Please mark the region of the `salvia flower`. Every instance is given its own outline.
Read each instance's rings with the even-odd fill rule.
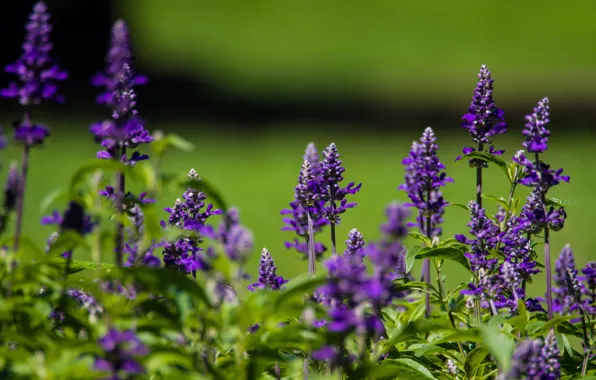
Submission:
[[[402,278],[408,276],[406,272],[406,262],[405,260],[406,250],[401,241],[407,234],[406,221],[410,214],[408,208],[397,202],[391,202],[386,209],[387,222],[380,226],[382,235],[379,241],[372,242],[366,245],[365,250],[366,254],[377,267],[383,270],[378,272],[379,275],[385,278],[384,282],[392,280],[396,278]]]
[[[88,293],[82,290],[78,289],[68,289],[67,294],[73,299],[83,308],[89,313],[89,317],[92,322],[95,322],[100,317],[104,310],[102,306],[98,303],[94,297]]]
[[[76,202],[71,201],[62,215],[58,211],[54,210],[51,215],[48,215],[41,218],[41,225],[57,225],[59,229],[60,233],[70,230],[70,231],[74,231],[82,235],[86,235],[92,232],[97,225],[97,221],[92,218],[92,216],[85,214],[83,206]],[[72,252],[68,251],[61,254],[65,258],[70,258]],[[57,239],[59,234],[55,234],[55,239]],[[47,245],[50,246],[49,240]]]
[[[483,268],[490,272],[494,267],[498,260],[490,258],[490,250],[495,248],[498,242],[500,231],[498,226],[487,216],[484,208],[480,208],[478,204],[474,201],[470,201],[468,206],[471,217],[471,221],[467,224],[470,228],[469,232],[475,239],[469,239],[462,235],[456,235],[455,238],[460,242],[464,244],[470,245],[471,250],[466,255],[470,261],[471,267],[474,271]]]
[[[526,122],[523,133],[526,137],[526,141],[521,144],[531,153],[542,153],[546,151],[548,147],[548,137],[550,136],[550,132],[545,126],[550,122],[549,117],[549,99],[545,97],[539,101],[532,114],[525,116]]]
[[[131,66],[134,60],[128,28],[124,20],[117,20],[113,25],[111,33],[111,43],[106,58],[106,67],[105,72],[99,73],[94,76],[91,81],[92,85],[105,88],[105,91],[98,95],[97,100],[98,104],[105,104],[111,107],[115,107],[114,98],[114,92],[117,90],[120,79],[124,74],[124,69],[125,65]],[[131,79],[135,86],[147,84],[149,78],[135,73]]]
[[[50,136],[49,130],[46,126],[38,124],[34,124],[27,120],[22,121],[24,122],[19,122],[15,123],[14,140],[17,143],[27,147],[31,147],[41,145],[45,142],[46,138]]]
[[[578,278],[578,274],[572,249],[571,249],[570,245],[565,245],[556,261],[555,265],[553,291],[554,295],[553,306],[553,311],[566,315],[571,313],[578,309],[578,300],[576,298],[577,294],[575,289],[573,289],[577,282]]]
[[[221,210],[214,209],[211,203],[204,208],[207,197],[204,193],[192,187],[188,187],[181,199],[176,199],[175,206],[163,209],[170,214],[167,225],[178,228],[185,232],[186,236],[179,239],[174,242],[167,242],[164,246],[163,254],[165,266],[173,268],[188,273],[194,272],[197,270],[208,270],[209,264],[204,256],[200,252],[204,250],[199,246],[202,242],[202,238],[199,234],[205,226],[206,220],[212,215],[221,214]],[[189,181],[200,181],[200,178],[195,170],[191,169],[188,174]],[[166,222],[162,221],[162,227],[166,228]]]
[[[290,208],[281,211],[281,215],[288,215],[283,220],[285,226],[281,228],[284,231],[294,231],[297,236],[294,240],[285,242],[286,249],[292,248],[307,257],[308,251],[307,243],[308,235],[308,223],[307,212],[309,212],[312,219],[314,232],[315,235],[321,232],[324,226],[330,224],[323,211],[320,207],[315,207],[315,193],[317,193],[321,180],[321,171],[318,153],[314,144],[309,142],[305,152],[303,164],[301,168],[298,180],[298,184],[295,188],[294,196],[294,200],[289,204]],[[315,256],[320,258],[327,248],[320,242],[315,242]]]
[[[340,215],[348,209],[356,206],[357,204],[353,202],[348,202],[346,198],[347,194],[356,194],[360,189],[362,184],[355,185],[352,181],[345,187],[341,187],[345,170],[335,143],[331,143],[323,153],[324,158],[321,163],[321,180],[319,186],[317,186],[315,197],[324,214],[332,224],[339,224],[340,220]]]
[[[584,309],[592,316],[596,315],[596,262],[592,261],[593,262],[588,262],[582,270],[583,275],[578,279],[584,282],[583,292],[585,296],[582,304]]]
[[[532,380],[555,380],[560,378],[560,374],[559,353],[556,342],[556,338],[553,329],[548,334],[544,342],[539,339],[527,340],[522,341],[517,347],[513,355],[512,366],[509,372],[500,379],[507,380],[527,379]]]
[[[243,261],[252,250],[254,245],[254,239],[252,231],[240,223],[239,216],[239,210],[236,208],[230,208],[224,215],[224,219],[216,230],[211,226],[206,226],[201,231],[204,236],[214,240],[222,244],[224,253],[230,260],[237,261]]]
[[[98,152],[97,157],[101,159],[112,159],[119,160],[125,164],[132,165],[139,161],[148,159],[147,155],[136,152],[128,152],[132,155],[127,156],[127,149],[138,147],[140,144],[153,142],[153,138],[145,128],[143,123],[139,117],[136,108],[136,95],[134,89],[134,75],[130,66],[124,63],[121,77],[119,79],[119,84],[113,95],[113,109],[112,118],[94,124],[90,127],[90,131],[94,134],[97,141],[101,142],[102,147],[106,149]]]
[[[440,161],[437,155],[438,147],[436,143],[436,137],[432,128],[427,127],[418,141],[413,142],[409,155],[401,163],[406,166],[405,183],[398,187],[406,192],[412,203],[408,205],[418,208],[418,213],[416,226],[420,228],[421,232],[427,236],[439,236],[441,232],[440,224],[446,203],[439,189],[449,182],[454,182],[451,178],[447,177],[444,171],[445,167]]]
[[[49,37],[52,27],[49,22],[50,18],[46,4],[41,0],[35,4],[26,27],[26,33],[25,40],[22,46],[23,51],[21,57],[15,62],[6,66],[5,72],[18,76],[18,80],[11,82],[8,87],[0,91],[0,96],[7,98],[17,98],[22,106],[38,105],[44,100],[62,102],[63,98],[58,92],[57,83],[66,79],[68,75],[53,60],[50,55],[53,46]]]
[[[486,65],[482,65],[478,75],[479,80],[475,89],[473,98],[467,114],[462,117],[462,127],[468,130],[472,141],[478,144],[491,144],[494,136],[507,132],[507,124],[504,119],[504,111],[497,107],[493,99],[493,84],[494,80],[491,73]],[[476,149],[473,148],[464,148],[464,154],[470,153]],[[503,153],[500,151],[494,151],[491,146],[488,153],[497,154]]]
[[[3,208],[5,213],[11,212],[15,209],[20,187],[20,181],[21,183],[20,174],[16,162],[12,162],[10,166],[5,185],[4,189],[4,193]]]
[[[104,351],[103,357],[96,358],[94,368],[98,371],[110,373],[112,379],[119,379],[122,374],[131,375],[143,374],[145,370],[139,359],[149,354],[149,349],[137,336],[133,330],[127,330],[121,331],[111,328],[106,335],[99,339],[99,344]]]
[[[258,281],[248,286],[249,291],[254,291],[258,289],[264,289],[277,290],[281,289],[282,285],[289,282],[282,277],[277,275],[277,268],[274,263],[273,259],[267,249],[263,248],[260,259],[259,274]]]

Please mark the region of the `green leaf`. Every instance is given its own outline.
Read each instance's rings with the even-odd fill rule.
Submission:
[[[127,166],[119,162],[112,160],[93,160],[83,165],[75,172],[71,178],[70,184],[71,198],[73,194],[73,191],[83,180],[86,176],[98,170],[114,172],[124,172],[128,174],[131,172]]]
[[[67,191],[58,189],[50,193],[45,197],[41,203],[40,210],[40,214],[46,214],[49,210],[52,205],[59,201],[65,201],[69,199],[69,192]]]
[[[509,207],[506,200],[504,198],[486,194],[481,194],[482,198],[494,201],[504,209],[506,210],[504,211],[508,211]]]
[[[501,373],[506,373],[510,368],[511,360],[515,347],[514,341],[499,329],[494,327],[490,327],[486,325],[482,325],[480,328],[480,336],[488,351],[496,361]]]
[[[194,145],[188,141],[181,137],[175,134],[169,134],[164,137],[163,134],[157,134],[156,132],[154,140],[151,144],[151,148],[157,156],[162,156],[168,148],[175,148],[181,151],[190,152],[194,150]]]
[[[183,189],[191,188],[196,190],[201,191],[206,194],[209,201],[210,201],[220,209],[224,212],[227,212],[228,206],[223,197],[217,188],[207,181],[205,179],[195,180],[186,179],[179,184]]]
[[[436,248],[432,249],[426,248],[423,249],[417,254],[416,259],[443,259],[453,261],[458,263],[464,267],[467,271],[471,272],[468,260],[465,256],[463,251],[452,247],[445,247],[443,248]]]
[[[306,294],[310,294],[321,286],[327,281],[325,275],[310,276],[307,274],[302,274],[289,281],[279,293],[274,306],[274,310],[282,309],[284,306],[290,303],[301,300]]]
[[[480,160],[484,162],[491,163],[497,165],[506,175],[510,182],[512,182],[512,179],[510,177],[507,161],[504,160],[498,156],[496,156],[487,152],[472,152],[461,157],[463,158],[476,159]]]
[[[450,203],[445,206],[449,207],[453,206],[454,207],[458,207],[463,209],[467,211],[469,211],[469,209],[468,205],[457,203]]]
[[[153,268],[139,267],[137,268],[116,268],[124,274],[131,276],[137,281],[149,288],[148,291],[154,291],[157,293],[163,292],[166,286],[169,285],[186,292],[198,300],[209,306],[211,303],[204,289],[196,282],[187,276],[165,268]]]
[[[422,248],[422,246],[418,245],[414,245],[408,249],[406,256],[406,273],[410,273],[412,269],[415,262],[416,256]]]
[[[40,258],[44,257],[45,253],[37,244],[34,240],[29,237],[25,235],[21,235],[19,242],[19,250],[22,252],[27,253],[26,257],[29,258],[33,256],[36,258]],[[8,246],[12,247],[14,242],[15,238],[14,234],[10,234],[3,237],[0,241],[0,246]]]
[[[71,260],[69,267],[68,275],[73,274],[86,270],[97,270],[114,268],[116,266],[112,264],[103,263],[97,264],[99,263],[89,261]],[[50,261],[52,264],[56,264],[60,266],[66,266],[68,260],[61,257],[57,257]]]
[[[43,262],[47,262],[54,259],[63,253],[68,251],[72,251],[79,246],[82,246],[88,249],[89,248],[82,235],[79,234],[73,231],[65,231],[60,234],[56,240],[52,245],[49,251],[41,261]]]
[[[542,336],[548,333],[551,329],[556,327],[572,319],[577,318],[577,316],[568,315],[566,316],[558,316],[546,322],[534,332],[533,336]]]
[[[424,243],[424,245],[429,247],[432,245],[432,241],[428,237],[421,233],[415,232],[409,232],[408,235],[410,237],[423,243]]]
[[[465,359],[464,368],[466,374],[468,378],[473,378],[480,366],[488,355],[486,348],[481,346],[474,349],[468,353]]]
[[[428,379],[436,379],[428,369],[422,364],[408,358],[402,358],[400,359],[388,359],[384,360],[378,370],[374,375],[375,378],[386,379],[394,379],[396,378],[413,380]]]
[[[164,370],[166,367],[175,366],[180,366],[184,368],[192,368],[192,361],[190,356],[179,352],[173,351],[169,351],[161,350],[159,351],[152,351],[151,355],[148,356],[144,363],[146,367],[149,372],[160,371]]]
[[[565,200],[557,198],[551,197],[552,198],[547,198],[546,202],[547,206],[563,206],[579,204],[577,202],[568,200]]]
[[[481,340],[480,335],[480,331],[474,327],[470,329],[462,330],[458,330],[454,331],[451,328],[451,332],[436,340],[432,343],[436,345],[443,343],[452,342],[464,342],[468,341],[473,342],[478,342]]]

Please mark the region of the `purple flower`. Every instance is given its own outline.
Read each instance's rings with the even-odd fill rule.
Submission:
[[[551,330],[543,343],[540,339],[535,339],[531,340],[527,339],[521,342],[517,347],[513,355],[512,367],[508,373],[504,376],[503,380],[511,380],[524,378],[531,380],[555,380],[560,378],[559,352],[557,346],[554,330]]]
[[[408,208],[397,202],[391,202],[386,209],[387,222],[381,226],[382,237],[379,241],[370,243],[365,248],[366,254],[380,271],[377,272],[378,275],[385,278],[384,282],[386,286],[390,286],[388,282],[397,278],[402,278],[407,276],[405,258],[406,250],[401,241],[407,234],[406,220],[410,214]],[[385,290],[389,291],[389,288]]]
[[[91,294],[87,293],[82,290],[78,289],[68,289],[67,294],[73,299],[83,308],[88,311],[90,319],[96,320],[103,313],[104,309],[96,300]]]
[[[21,105],[25,106],[38,105],[43,100],[62,102],[63,98],[57,91],[57,83],[66,79],[68,75],[50,58],[50,53],[53,47],[49,37],[52,27],[49,23],[50,16],[45,3],[41,1],[35,4],[26,27],[25,41],[22,45],[23,51],[21,56],[16,62],[5,67],[5,72],[16,75],[19,79],[10,83],[7,88],[0,90],[0,96],[7,98],[18,98]]]
[[[211,226],[207,226],[200,232],[205,236],[222,244],[224,252],[229,259],[235,261],[243,261],[252,250],[254,245],[254,239],[253,234],[250,230],[240,223],[239,218],[239,210],[236,208],[230,208],[224,215],[224,220],[220,224],[216,230]]]
[[[22,122],[19,122],[15,124],[14,138],[15,142],[22,144],[25,146],[30,147],[43,144],[46,138],[50,136],[50,133],[48,128],[42,125],[31,124],[26,121]]]
[[[314,234],[320,233],[325,225],[330,224],[320,207],[314,207],[314,195],[318,190],[321,180],[321,170],[319,162],[319,157],[314,143],[309,143],[306,149],[303,163],[298,180],[298,184],[295,189],[294,200],[289,204],[290,208],[281,211],[281,215],[288,215],[283,221],[285,225],[282,229],[284,231],[294,231],[297,236],[293,241],[286,241],[285,245],[288,249],[292,248],[307,257],[308,253],[307,241],[308,239],[308,224],[307,211],[309,211],[313,222]],[[327,249],[321,242],[315,242],[315,257],[320,258]]]
[[[504,119],[504,111],[496,106],[493,97],[493,81],[491,74],[486,65],[482,65],[478,75],[479,80],[476,87],[472,101],[467,113],[462,118],[462,127],[469,131],[471,139],[480,146],[483,144],[491,144],[494,136],[507,132],[507,124]],[[464,149],[464,155],[473,152],[474,148],[469,147]],[[497,154],[502,153],[490,147],[488,153]]]
[[[571,246],[566,244],[555,264],[553,292],[555,296],[553,302],[553,311],[557,312],[563,315],[570,314],[579,308],[576,290],[573,288],[578,278],[578,274]]]
[[[550,136],[550,132],[545,126],[550,122],[549,117],[549,99],[546,97],[539,101],[532,114],[525,116],[526,122],[523,133],[526,137],[526,141],[521,144],[531,153],[542,153],[548,149],[548,137]]]
[[[586,264],[586,265],[582,270],[583,276],[579,279],[584,282],[585,286],[584,288],[584,292],[587,296],[583,304],[584,308],[588,313],[592,315],[596,315],[596,262],[593,261]]]
[[[345,188],[340,185],[343,180],[343,174],[345,170],[343,166],[335,143],[331,143],[323,153],[324,158],[321,164],[321,181],[316,187],[316,192],[314,195],[323,213],[332,224],[340,224],[340,215],[348,209],[356,206],[357,204],[352,202],[348,203],[346,196],[349,194],[355,194],[361,189],[362,183],[355,186],[354,182],[350,182]]]
[[[4,213],[7,214],[15,209],[17,200],[19,193],[21,179],[17,164],[16,162],[12,162],[10,166],[5,185],[4,190],[4,199],[3,203]]]
[[[96,358],[94,368],[98,371],[107,372],[111,375],[110,379],[119,379],[120,373],[125,373],[129,375],[143,374],[145,371],[138,358],[149,354],[149,348],[138,338],[133,330],[127,330],[121,331],[111,328],[106,335],[99,339],[99,344],[104,351],[103,357]]]
[[[106,67],[105,72],[99,73],[94,76],[91,81],[92,85],[100,87],[104,87],[105,91],[96,97],[99,104],[105,104],[111,107],[115,107],[114,96],[114,92],[117,90],[120,79],[124,74],[124,69],[125,65],[131,66],[134,59],[132,51],[129,33],[126,23],[122,20],[117,20],[113,25],[111,43],[106,58]],[[144,76],[135,74],[131,79],[135,86],[147,84],[149,79]]]
[[[470,261],[472,270],[476,271],[481,268],[485,269],[487,272],[491,272],[497,262],[495,258],[490,258],[490,250],[495,249],[498,242],[500,231],[498,226],[487,216],[484,208],[480,208],[475,201],[470,201],[469,206],[471,221],[466,225],[470,228],[469,233],[476,239],[469,239],[462,235],[456,235],[456,239],[461,243],[470,245],[470,251],[466,255]]]
[[[202,192],[189,186],[181,198],[176,200],[174,207],[163,209],[170,214],[167,224],[171,227],[175,227],[185,232],[186,236],[181,238],[174,242],[169,242],[165,243],[163,253],[165,266],[187,273],[193,273],[198,270],[208,270],[209,264],[204,256],[199,252],[204,250],[198,246],[202,242],[202,238],[198,234],[204,229],[206,220],[212,215],[221,214],[221,210],[213,209],[213,205],[209,204],[204,210],[205,202],[207,196]],[[200,181],[200,178],[195,170],[191,169],[188,174],[188,178],[192,181]],[[165,228],[166,224],[163,220],[161,225]]]
[[[406,191],[412,203],[410,204],[418,209],[417,223],[415,224],[425,236],[440,236],[442,231],[439,226],[442,221],[442,217],[446,203],[440,190],[448,182],[454,182],[451,178],[447,177],[444,171],[445,166],[439,160],[437,154],[438,147],[433,129],[428,126],[423,133],[419,141],[413,142],[409,155],[401,162],[406,166],[405,183],[397,188]]]
[[[97,222],[89,215],[85,214],[83,207],[79,203],[71,201],[64,214],[60,214],[58,211],[54,210],[51,215],[45,216],[41,218],[41,225],[58,225],[61,232],[68,230],[74,231],[82,235],[86,235],[92,232],[97,225]],[[48,239],[48,252],[53,243],[57,239],[59,234],[55,234],[55,238],[51,236],[53,242]],[[70,258],[72,253],[70,250],[62,254],[62,257],[66,258]]]
[[[277,276],[277,268],[274,263],[273,259],[267,249],[263,248],[260,259],[259,274],[258,281],[248,286],[248,290],[253,291],[260,289],[266,289],[277,290],[281,289],[282,285],[289,282],[280,276]]]
[[[143,123],[138,116],[136,108],[136,95],[134,89],[134,75],[131,68],[128,64],[124,64],[117,88],[114,92],[111,102],[113,103],[113,111],[111,119],[102,121],[94,124],[90,127],[90,131],[94,134],[96,139],[106,150],[98,152],[97,157],[101,159],[115,159],[132,166],[137,162],[142,160],[146,160],[149,156],[133,151],[129,158],[127,155],[127,149],[135,148],[141,144],[153,142],[153,138],[144,127]]]

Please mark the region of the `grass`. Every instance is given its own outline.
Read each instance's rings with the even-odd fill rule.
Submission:
[[[307,128],[301,125],[279,125],[275,131],[237,133],[217,132],[218,128],[210,128],[211,134],[194,132],[185,133],[185,137],[197,146],[194,153],[171,152],[163,165],[170,173],[183,173],[194,167],[201,176],[218,186],[229,203],[240,208],[242,221],[254,231],[256,239],[255,254],[264,246],[269,249],[278,265],[280,274],[290,277],[306,270],[306,262],[298,261],[295,253],[284,248],[283,241],[293,237],[292,233],[280,231],[282,220],[280,212],[291,200],[304,149],[308,141],[314,141],[320,150],[331,141],[337,144],[346,167],[345,180],[363,182],[362,191],[351,198],[359,204],[347,213],[338,228],[339,252],[343,250],[348,231],[356,226],[368,240],[379,238],[379,226],[384,220],[384,208],[392,200],[406,201],[406,196],[396,188],[403,180],[402,158],[407,154],[411,141],[417,137],[422,128],[396,135],[378,134],[354,135],[326,132],[323,126]],[[564,229],[552,236],[555,257],[566,242],[572,243],[578,263],[582,265],[592,257],[593,237],[592,221],[596,212],[596,204],[592,201],[596,170],[592,158],[596,143],[589,135],[568,133],[555,127],[546,159],[555,167],[563,167],[572,178],[570,184],[563,184],[553,192],[553,196],[578,202],[568,207],[568,220]],[[50,192],[67,186],[70,175],[84,162],[93,159],[97,148],[81,124],[70,123],[56,130],[46,146],[35,150],[32,155],[26,202],[25,232],[42,246],[52,230],[39,224],[41,202]],[[475,195],[475,181],[473,171],[465,162],[455,163],[454,159],[469,141],[463,130],[456,127],[448,131],[437,131],[441,159],[446,164],[448,173],[456,181],[444,190],[445,198],[452,203],[467,203]],[[444,237],[451,237],[456,233],[467,232],[468,215],[463,209],[449,207],[445,215]],[[493,195],[506,195],[507,181],[501,172],[492,168],[486,171],[484,192]],[[499,137],[497,143],[511,155],[519,146],[518,129],[506,137]],[[463,280],[458,266],[450,265],[447,269],[452,285]],[[172,204],[179,194],[164,194],[158,203],[160,209]],[[5,163],[20,156],[19,150],[13,147],[3,152],[2,159]],[[254,254],[251,260],[249,272],[256,273],[258,255]],[[542,292],[543,275],[532,289]],[[158,125],[153,127],[168,129],[187,126]],[[490,211],[496,211],[495,203],[485,202]],[[1,174],[2,180],[7,173],[4,169]],[[160,216],[167,217],[165,211]]]

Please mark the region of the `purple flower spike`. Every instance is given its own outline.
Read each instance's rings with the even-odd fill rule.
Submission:
[[[202,243],[202,239],[198,234],[205,228],[205,223],[210,216],[221,214],[221,210],[213,209],[213,205],[209,204],[204,210],[205,202],[207,197],[204,193],[193,188],[189,187],[183,195],[181,199],[176,200],[174,207],[163,209],[169,213],[168,225],[186,231],[187,236],[174,242],[169,242],[165,243],[163,251],[165,266],[187,273],[193,273],[199,270],[208,270],[210,267],[206,257],[200,253],[204,250],[198,246]],[[200,178],[195,170],[191,169],[188,174],[188,178],[193,181],[200,181]],[[162,226],[167,224],[163,221]]]
[[[121,77],[117,89],[113,95],[113,110],[112,119],[99,122],[94,124],[90,127],[90,131],[94,134],[96,139],[106,150],[98,152],[97,157],[101,159],[115,159],[132,166],[139,161],[148,159],[148,155],[142,155],[138,152],[129,152],[133,154],[128,158],[125,151],[130,148],[135,148],[141,144],[153,142],[153,138],[145,128],[143,122],[139,119],[136,107],[136,95],[134,89],[134,77],[131,67],[125,64],[123,68],[123,73]]]
[[[586,264],[586,265],[582,270],[583,275],[579,280],[584,281],[586,298],[583,303],[584,309],[591,315],[596,315],[596,262],[593,261]]]
[[[514,353],[512,363],[512,367],[508,373],[502,378],[505,380],[523,379],[542,380],[555,380],[560,378],[560,374],[559,351],[557,347],[554,330],[551,330],[543,343],[540,339],[528,340],[522,341],[517,347]]]
[[[17,164],[16,162],[12,162],[10,166],[5,185],[4,190],[4,199],[3,203],[4,213],[8,213],[13,211],[15,209],[19,192],[20,185],[21,179]]]
[[[96,358],[94,367],[98,371],[107,372],[111,375],[110,379],[119,379],[122,372],[130,375],[143,374],[145,371],[138,358],[149,354],[149,348],[138,338],[133,330],[120,331],[113,328],[107,332],[105,336],[99,339],[99,344],[105,352],[103,356]]]
[[[117,89],[120,79],[125,74],[123,72],[125,65],[131,66],[134,59],[132,51],[129,33],[126,23],[122,20],[117,20],[112,27],[112,35],[111,44],[106,57],[107,66],[105,72],[99,73],[94,76],[91,81],[92,85],[105,88],[105,92],[99,94],[96,101],[100,104],[105,104],[111,107],[115,107],[114,93]],[[135,74],[131,79],[135,86],[147,84],[149,79],[144,76]]]
[[[574,289],[574,285],[579,287],[578,280],[578,273],[572,249],[569,244],[565,246],[555,264],[553,292],[555,296],[553,302],[553,311],[563,315],[568,315],[579,309],[578,299],[576,297],[577,291],[582,289]]]
[[[424,235],[431,237],[440,235],[442,231],[439,226],[442,221],[442,217],[446,203],[443,198],[440,188],[453,181],[444,171],[445,166],[440,161],[437,155],[438,147],[433,129],[427,127],[418,141],[413,142],[410,153],[401,163],[406,166],[405,183],[397,188],[406,191],[412,203],[407,205],[418,208],[417,226]]]
[[[550,108],[549,103],[549,99],[546,97],[539,101],[532,114],[525,117],[527,122],[523,133],[526,137],[526,141],[521,144],[531,153],[542,153],[546,151],[548,147],[548,138],[550,135],[550,131],[545,127],[550,123],[549,116],[550,116],[549,111]]]
[[[472,141],[478,144],[491,144],[494,136],[507,132],[507,124],[504,119],[504,111],[496,106],[493,97],[493,85],[494,79],[492,79],[491,73],[486,65],[482,65],[478,75],[479,80],[476,87],[472,101],[467,114],[462,117],[462,127],[469,131]],[[465,148],[464,155],[475,150],[472,148]]]
[[[292,241],[285,241],[286,248],[292,248],[303,255],[306,259],[308,255],[307,238],[308,240],[308,224],[307,211],[309,212],[313,222],[313,232],[315,236],[322,231],[323,227],[329,223],[324,214],[323,210],[318,207],[314,207],[314,195],[317,191],[321,178],[321,171],[318,154],[314,143],[309,143],[304,154],[303,163],[298,180],[298,184],[295,188],[294,200],[289,204],[290,208],[281,211],[281,215],[288,215],[283,221],[285,225],[281,230],[288,231],[294,231],[298,237]],[[320,258],[327,249],[321,242],[315,242],[315,257]]]
[[[258,282],[252,284],[248,286],[248,290],[253,291],[260,289],[280,290],[283,284],[289,282],[282,277],[276,275],[277,268],[274,263],[273,259],[267,249],[263,248],[261,255],[260,262]]]
[[[45,3],[41,1],[35,4],[26,27],[25,41],[22,46],[23,52],[21,56],[16,62],[5,67],[5,72],[15,74],[18,78],[18,82],[11,82],[7,88],[0,90],[0,96],[7,98],[17,98],[22,106],[38,105],[43,100],[62,102],[63,98],[57,91],[57,82],[64,81],[68,75],[51,59],[50,54],[53,46],[49,38],[52,27],[49,23],[50,16]]]
[[[223,222],[218,226],[217,230],[210,226],[203,228],[201,232],[204,236],[212,239],[222,244],[224,253],[230,260],[237,261],[244,261],[253,249],[254,243],[253,232],[240,223],[239,216],[239,210],[236,208],[231,208],[225,213]]]
[[[356,206],[357,204],[352,202],[348,203],[346,197],[349,194],[356,194],[361,188],[362,184],[355,185],[352,181],[345,187],[339,186],[343,180],[343,173],[345,172],[337,147],[335,143],[331,143],[323,153],[324,158],[321,164],[321,178],[322,178],[318,192],[315,196],[320,203],[328,220],[333,224],[340,224],[340,215],[348,209]]]

